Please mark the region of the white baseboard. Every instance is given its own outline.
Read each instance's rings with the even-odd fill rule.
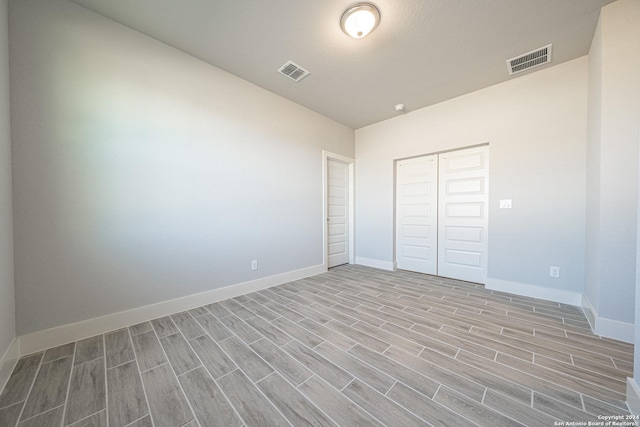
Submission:
[[[634,344],[634,338],[635,328],[634,324],[604,318],[600,318],[596,320],[596,326],[594,330],[595,334],[605,337],[622,341]]]
[[[582,300],[582,305],[581,303],[582,310],[590,325],[592,330],[595,330],[596,324],[596,317],[595,310],[585,295],[583,295]]]
[[[495,290],[536,298],[582,307],[584,313],[594,333],[601,336],[631,343],[634,343],[634,324],[627,323],[605,318],[599,317],[597,312],[585,296],[579,293],[508,281],[497,279],[488,278],[484,288],[491,290]]]
[[[254,280],[154,304],[86,320],[24,335],[20,337],[20,354],[24,355],[83,339],[153,319],[209,304],[304,278],[326,272],[324,264],[310,267]]]
[[[598,317],[597,312],[587,297],[583,294],[581,307],[590,325],[592,330],[595,331],[596,327],[596,321]]]
[[[21,355],[20,346],[20,339],[17,337],[12,340],[12,341],[8,348],[0,359],[0,392],[4,389],[11,374],[18,360]]]
[[[631,413],[635,415],[640,415],[640,388],[636,382],[634,378],[627,377],[627,391],[626,395],[627,399],[627,405]]]
[[[581,306],[582,300],[582,294],[577,292],[563,290],[550,288],[534,285],[492,278],[486,278],[485,289],[506,292],[520,295],[535,298],[567,304]]]
[[[377,268],[390,271],[394,271],[395,267],[395,263],[391,261],[387,261],[375,259],[360,257],[356,257],[355,264],[370,267]]]
[[[601,317],[586,296],[583,296],[582,301],[582,308],[591,326],[594,333],[601,336],[618,340],[630,343],[634,343],[635,328],[634,324]]]

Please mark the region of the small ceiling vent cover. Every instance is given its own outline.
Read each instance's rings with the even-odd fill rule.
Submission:
[[[287,61],[283,66],[278,69],[278,72],[292,79],[297,82],[298,82],[308,75],[310,74],[310,72],[296,64],[291,61]]]
[[[507,60],[507,65],[509,74],[512,75],[529,69],[543,64],[551,62],[552,44],[548,45],[517,57]]]

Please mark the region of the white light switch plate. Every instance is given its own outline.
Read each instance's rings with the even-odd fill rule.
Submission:
[[[500,209],[511,209],[512,207],[512,199],[504,199],[500,200]]]

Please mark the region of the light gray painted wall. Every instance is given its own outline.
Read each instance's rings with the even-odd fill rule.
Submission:
[[[10,7],[13,133],[14,137],[16,282],[19,335],[267,276],[322,264],[322,149],[353,157],[355,131],[65,0],[19,0]],[[250,260],[259,259],[259,271],[250,271]]]
[[[636,235],[637,239],[636,244],[636,269],[635,292],[635,318],[640,320],[640,204],[638,208],[637,230]],[[640,322],[635,322],[634,339],[634,373],[633,378],[637,386],[640,381]],[[638,147],[640,147],[640,132],[638,135]],[[637,408],[629,407],[632,411],[637,410]],[[640,184],[639,186],[639,197],[640,195]],[[638,121],[640,126],[640,116]],[[640,80],[640,74],[637,78]]]
[[[600,207],[601,189],[600,176],[601,172],[600,161],[601,106],[602,80],[602,41],[601,20],[599,19],[588,56],[589,74],[588,114],[587,151],[587,173],[586,180],[588,189],[586,199],[586,260],[585,283],[585,295],[594,309],[598,312],[600,299],[599,285],[601,273],[600,242],[599,226],[600,220]]]
[[[586,129],[587,111],[587,57],[579,59],[516,78],[510,81],[376,124],[356,131],[356,193],[357,256],[389,262],[394,261],[394,160],[413,156],[490,142],[489,278],[522,284],[580,293],[584,290]],[[512,210],[498,210],[499,199],[513,199]],[[561,277],[556,279],[549,277],[549,265],[561,267]]]
[[[589,126],[589,164],[596,164],[587,175],[589,182],[599,182],[599,189],[589,196],[588,209],[598,209],[598,214],[589,220],[587,230],[587,252],[588,262],[599,263],[596,269],[588,271],[586,295],[596,309],[598,317],[634,324],[635,312],[636,244],[638,197],[638,143],[640,107],[640,82],[637,77],[640,72],[640,17],[640,3],[636,0],[620,0],[602,8],[600,21],[592,49],[595,53],[590,63],[590,73],[593,78],[590,110],[600,115]]]
[[[16,335],[15,321],[14,268],[13,257],[12,193],[11,148],[9,110],[9,77],[7,0],[0,0],[0,359],[5,352]]]

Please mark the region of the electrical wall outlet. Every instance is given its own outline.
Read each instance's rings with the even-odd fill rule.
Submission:
[[[554,266],[550,266],[549,275],[552,277],[556,278],[560,277],[560,267]]]
[[[251,263],[251,270],[254,271],[258,269],[258,261],[256,260],[252,260]]]
[[[499,204],[500,209],[511,209],[512,207],[512,199],[501,199],[500,202],[500,206]]]

